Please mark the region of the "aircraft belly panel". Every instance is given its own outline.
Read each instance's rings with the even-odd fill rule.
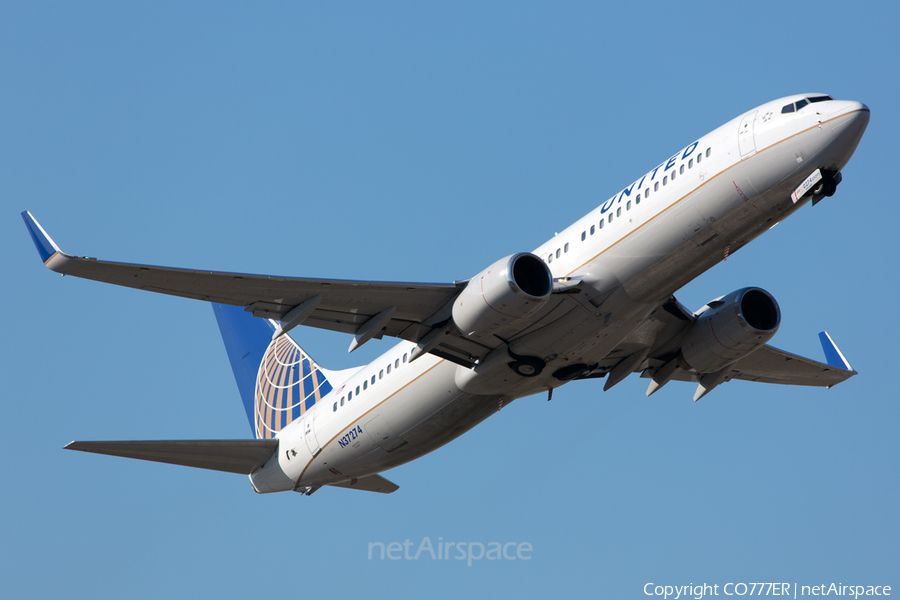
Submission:
[[[359,405],[362,413],[350,426],[340,430],[335,427],[328,429],[328,440],[320,455],[307,470],[302,479],[303,485],[316,485],[344,479],[348,476],[359,477],[385,470],[387,464],[395,466],[429,452],[445,442],[435,445],[410,442],[423,438],[418,429],[465,396],[455,385],[454,376],[458,366],[448,361],[439,361],[428,372],[428,377],[419,378],[394,393],[387,392],[388,398],[376,406]],[[358,435],[343,436],[359,427]],[[398,462],[393,459],[395,453],[404,458]],[[446,394],[435,394],[438,389],[445,390]]]
[[[376,452],[368,451],[355,456],[343,457],[336,450],[327,464],[313,473],[305,475],[302,484],[307,485],[318,485],[342,480],[348,477],[361,477],[395,467],[425,455],[458,437],[481,422],[500,408],[499,396],[478,396],[460,392],[447,395],[451,398],[436,411],[402,434],[405,443],[396,446],[389,453],[379,448]],[[329,471],[333,467],[339,474]]]
[[[483,396],[460,393],[440,410],[422,422],[405,436],[409,443],[384,457],[379,463],[383,469],[398,466],[435,450],[462,435],[498,411],[500,407],[500,395]],[[508,405],[511,399],[506,397],[502,406]]]

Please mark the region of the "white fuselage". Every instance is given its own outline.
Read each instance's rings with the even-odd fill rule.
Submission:
[[[608,297],[600,314],[593,306],[578,306],[549,327],[530,329],[509,345],[515,353],[542,357],[548,365],[538,377],[521,378],[506,372],[483,390],[466,383],[469,369],[429,354],[411,362],[408,357],[416,344],[402,342],[348,378],[304,415],[281,430],[279,452],[249,478],[258,492],[309,488],[373,474],[422,456],[469,430],[511,400],[562,385],[551,373],[569,364],[598,362],[610,353],[672,293],[798,209],[809,197],[793,202],[791,192],[817,168],[839,173],[852,155],[868,121],[868,109],[860,103],[830,100],[808,105],[794,112],[782,113],[782,107],[804,96],[794,96],[770,102],[745,113],[680,150],[534,251],[549,266],[554,278],[580,277]],[[566,302],[580,303],[575,295]]]

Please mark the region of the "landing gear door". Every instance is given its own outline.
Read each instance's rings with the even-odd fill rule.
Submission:
[[[756,153],[754,130],[754,126],[758,110],[744,115],[740,123],[738,137],[738,141],[739,151],[742,159],[748,158]]]

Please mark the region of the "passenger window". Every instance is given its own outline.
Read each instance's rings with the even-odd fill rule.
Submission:
[[[628,201],[626,205],[626,210],[630,210],[631,206],[631,201]]]
[[[338,404],[336,403],[338,402],[335,402],[333,407],[333,411],[336,412]]]
[[[387,370],[387,374],[390,374],[391,370],[391,364],[388,364],[387,367],[386,372]]]
[[[703,156],[702,154],[698,154],[697,159],[697,160],[698,165],[701,161]]]
[[[348,402],[352,400],[353,394],[354,392],[351,390],[348,394]]]
[[[553,255],[552,253],[548,255],[548,259],[547,260],[548,264],[552,263],[553,259]]]
[[[601,230],[604,226],[605,221],[601,220],[599,223],[599,227]]]
[[[613,215],[611,212],[610,215],[608,217],[608,222],[611,223],[613,219]]]
[[[593,235],[594,235],[595,231],[595,227],[593,224],[590,228],[590,234]]]
[[[343,406],[344,404],[345,399],[343,396],[340,401],[340,405]]]
[[[363,383],[363,390],[367,390],[368,384],[368,380],[365,380]]]
[[[371,378],[371,384],[374,385],[376,381],[376,376],[373,374]]]
[[[691,160],[690,158],[688,165],[688,169],[691,169],[693,165],[694,159],[693,161],[693,157]]]
[[[644,192],[644,198],[648,198],[649,196],[649,192],[650,192],[649,188],[646,188]]]
[[[635,200],[635,204],[637,205],[640,204],[641,200],[641,198],[639,194]]]
[[[711,149],[712,148],[707,148],[705,152],[705,155],[707,158],[710,157]]]
[[[659,182],[655,182],[654,187],[654,191],[658,191],[659,189]]]
[[[355,391],[357,396],[358,395],[360,394],[360,388],[361,387],[357,386]]]
[[[671,175],[671,180],[673,180],[674,181],[676,177],[676,171],[673,170],[672,174]]]
[[[663,179],[663,186],[665,186],[667,185],[668,177],[669,176],[665,176]]]
[[[618,217],[621,216],[621,207],[619,207],[616,212],[616,216]]]
[[[581,235],[581,239],[583,242],[586,238],[586,232],[583,231]]]
[[[564,253],[567,253],[569,249],[569,245],[567,242],[564,246]]]
[[[404,364],[405,363],[407,362],[407,353],[404,353],[404,354],[402,359]]]
[[[680,165],[679,174],[683,174],[685,169],[685,167],[682,163],[681,167]]]
[[[397,368],[399,368],[400,360],[399,358],[395,360],[394,366],[395,370]]]
[[[555,253],[556,258],[559,258],[561,254],[561,250],[558,248]]]

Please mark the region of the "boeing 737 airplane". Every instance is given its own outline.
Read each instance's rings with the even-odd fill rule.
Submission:
[[[649,380],[648,397],[672,380],[695,383],[694,401],[733,378],[768,383],[831,387],[856,374],[826,332],[820,333],[826,364],[767,346],[780,325],[781,311],[773,296],[761,288],[741,288],[690,312],[672,296],[678,289],[802,207],[832,195],[869,122],[868,107],[817,93],[781,98],[748,111],[671,155],[535,250],[501,258],[470,279],[446,284],[397,283],[263,276],[110,262],[64,254],[29,212],[21,213],[44,264],[56,273],[211,302],[254,437],[246,440],[118,441],[70,442],[70,449],[247,474],[255,492],[296,491],[309,495],[325,485],[389,493],[399,488],[378,473],[427,454],[464,433],[513,400],[553,389],[575,379],[605,378],[606,391],[634,372]],[[373,338],[396,337],[401,342],[368,365],[336,372],[318,365],[287,333],[300,324],[353,335],[350,352]]]

